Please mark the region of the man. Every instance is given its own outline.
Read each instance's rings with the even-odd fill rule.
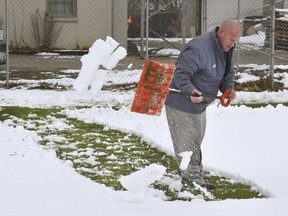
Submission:
[[[179,56],[176,63],[176,67],[170,88],[179,90],[185,92],[191,92],[197,96],[186,96],[175,94],[168,94],[166,98],[165,104],[167,119],[174,147],[176,158],[180,168],[182,158],[181,153],[185,152],[192,153],[188,167],[184,169],[179,169],[183,184],[190,187],[194,187],[195,183],[208,189],[215,189],[215,186],[206,183],[204,179],[202,163],[201,145],[206,129],[206,107],[214,100],[209,98],[204,98],[201,94],[217,95],[219,89],[222,93],[227,90],[231,89],[228,99],[233,100],[236,96],[234,88],[234,71],[232,61],[233,50],[242,33],[241,28],[238,22],[234,20],[227,20],[221,26],[206,34],[193,39],[184,47]]]

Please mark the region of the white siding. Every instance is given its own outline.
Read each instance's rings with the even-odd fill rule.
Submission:
[[[112,29],[115,29],[114,37],[120,42],[122,46],[126,47],[127,33],[127,0],[116,1],[110,0],[77,0],[77,18],[62,20],[64,19],[57,19],[57,24],[63,26],[61,33],[54,47],[64,49],[89,48],[95,40],[99,38],[104,39],[108,36],[112,36]],[[43,14],[46,10],[46,0],[9,0],[9,33],[10,37],[9,41],[11,45],[17,45],[35,47],[35,43],[32,34],[31,16],[38,8]],[[5,0],[0,0],[0,4],[1,8],[0,13],[0,19],[5,20],[4,7],[5,9]],[[112,28],[112,2],[115,3],[114,9],[115,15],[114,13],[115,19],[114,28]]]

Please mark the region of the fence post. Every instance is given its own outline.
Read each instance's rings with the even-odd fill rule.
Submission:
[[[202,11],[201,9],[202,13],[201,26],[202,26],[201,29],[201,34],[206,34],[207,32],[207,0],[203,0],[201,1],[202,5],[201,4]]]
[[[182,42],[182,49],[186,44],[186,0],[182,0],[181,21],[181,26]]]
[[[270,49],[270,71],[271,69],[270,76],[270,84],[272,91],[274,88],[274,66],[275,48],[275,4],[274,0],[271,0],[271,27],[270,32],[271,32]]]
[[[237,70],[238,71],[239,71],[239,67],[240,55],[240,46],[239,48],[240,44],[238,42],[237,44],[237,68],[236,66]],[[237,18],[238,24],[240,21],[240,17],[241,11],[240,13],[241,4],[241,0],[238,0],[237,16]]]
[[[144,32],[145,16],[145,0],[141,0],[141,21],[140,19],[141,24],[140,27],[141,25],[140,29],[141,27],[140,32],[141,41],[140,48],[140,57],[143,58],[144,58]]]
[[[5,0],[5,8],[6,24],[5,38],[6,42],[6,85],[8,89],[9,87],[9,70],[10,72],[9,67],[9,38],[8,40],[9,36],[9,21],[8,16],[9,18],[8,11],[8,0]]]
[[[148,43],[149,37],[149,0],[146,0],[146,59],[149,59],[149,51],[148,53],[149,45],[149,41]]]
[[[114,38],[114,20],[115,16],[114,18],[115,13],[114,8],[115,4],[114,0],[112,0],[111,5],[111,37]]]

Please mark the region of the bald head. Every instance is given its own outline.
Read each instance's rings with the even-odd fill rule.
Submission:
[[[216,34],[217,39],[221,47],[225,52],[229,51],[232,47],[234,47],[236,43],[239,39],[242,33],[242,30],[240,24],[235,20],[227,20],[223,22]]]
[[[224,21],[220,27],[220,30],[222,30],[226,32],[232,32],[240,35],[242,34],[242,30],[240,25],[239,22],[238,22],[235,20],[228,20]]]

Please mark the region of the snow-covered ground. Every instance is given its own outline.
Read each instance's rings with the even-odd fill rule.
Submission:
[[[121,179],[129,191],[115,191],[81,176],[72,168],[70,163],[59,160],[54,151],[45,149],[37,143],[41,139],[35,132],[26,130],[20,126],[12,127],[6,122],[0,122],[0,216],[75,216],[114,215],[136,216],[158,215],[236,216],[288,216],[288,174],[287,169],[288,135],[286,126],[288,121],[288,108],[280,104],[288,101],[288,90],[283,91],[254,93],[250,92],[238,92],[238,96],[234,103],[280,103],[275,107],[269,105],[265,107],[254,109],[243,106],[220,107],[216,101],[207,110],[208,120],[207,130],[203,145],[203,160],[205,168],[211,172],[220,173],[230,178],[253,186],[269,198],[265,199],[231,200],[207,202],[202,199],[195,199],[191,202],[176,201],[168,202],[161,199],[141,181],[150,181],[152,177],[158,178],[165,171],[165,167],[155,165],[140,172],[132,174]],[[131,106],[135,91],[120,92],[116,91],[101,91],[96,93],[91,91],[50,91],[17,89],[19,90],[8,90],[0,89],[0,107],[9,106],[47,107],[51,106],[72,107],[84,105],[92,108],[67,110],[66,115],[84,121],[104,124],[111,128],[116,128],[123,131],[137,134],[154,146],[164,151],[169,155],[173,155],[173,148],[165,117],[165,108],[160,116],[151,116],[130,112]],[[108,106],[120,105],[121,109],[116,111]],[[141,182],[141,188],[137,188],[137,181]],[[283,79],[284,85],[287,86],[287,79]],[[96,107],[103,104],[108,105],[104,107]],[[126,75],[133,71],[126,70]]]
[[[224,108],[215,103],[208,108],[208,126],[206,135],[203,145],[204,165],[208,170],[221,173],[230,178],[253,185],[259,190],[270,197],[268,199],[234,200],[207,202],[201,199],[190,202],[166,202],[154,197],[152,192],[116,192],[77,174],[69,165],[57,159],[54,152],[45,150],[36,143],[40,138],[34,132],[28,131],[20,127],[12,127],[0,122],[0,168],[1,172],[0,185],[0,215],[14,216],[63,215],[75,216],[82,215],[171,215],[179,214],[190,215],[241,215],[276,215],[283,216],[288,214],[287,202],[288,198],[288,175],[286,166],[288,162],[287,152],[288,135],[286,126],[288,121],[288,108],[282,105],[276,107],[268,106],[264,108],[253,109],[244,106]],[[72,90],[64,92],[33,90],[0,90],[0,106],[9,106],[13,105],[34,107],[43,106],[76,106],[84,103],[92,106],[99,101],[112,105],[117,104],[123,105],[119,112],[109,108],[100,108],[94,107],[84,110],[67,111],[67,115],[91,122],[104,123],[111,127],[140,135],[154,146],[158,147],[169,154],[174,154],[165,118],[165,110],[158,116],[149,116],[130,112],[130,105],[133,99],[133,91],[125,93],[100,92],[96,95],[91,92],[77,92]],[[249,93],[239,92],[237,101],[280,102],[288,101],[288,91],[273,93]]]

